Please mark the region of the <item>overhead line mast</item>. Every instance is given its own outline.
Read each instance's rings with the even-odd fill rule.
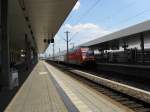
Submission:
[[[69,60],[68,56],[69,48],[69,43],[71,40],[72,39],[69,40],[69,33],[71,32],[67,31],[63,33],[66,33],[66,41],[65,39],[67,46],[67,63]]]

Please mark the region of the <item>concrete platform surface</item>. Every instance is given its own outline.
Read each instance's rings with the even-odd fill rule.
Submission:
[[[47,71],[41,62],[39,62],[35,68],[33,70],[28,78],[23,85],[19,91],[15,96],[8,106],[5,111],[8,112],[67,112],[67,109],[60,97],[51,79],[49,79],[48,73]]]
[[[59,70],[53,66],[45,62],[42,61],[41,60],[33,70],[21,88],[10,103],[6,109],[5,112],[68,112],[79,112],[77,111],[86,112],[134,112],[128,108],[101,94],[95,90],[88,86],[82,83],[70,76]]]
[[[77,107],[79,111],[86,112],[133,112],[130,109],[120,104],[98,92],[90,87],[82,83],[70,76],[65,74],[65,73],[59,70],[53,66],[44,62],[45,65],[51,74],[54,78],[59,84],[63,89],[67,95],[71,100],[76,107]]]

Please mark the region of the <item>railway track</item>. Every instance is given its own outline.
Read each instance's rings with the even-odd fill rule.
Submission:
[[[116,90],[116,85],[110,85],[113,87],[109,87],[106,83],[106,85],[101,83],[96,79],[93,78],[95,77],[89,77],[91,78],[86,77],[86,73],[84,74],[82,74],[82,71],[76,70],[72,68],[69,68],[63,65],[53,64],[53,65],[62,71],[68,74],[79,81],[93,88],[97,91],[105,95],[122,104],[128,107],[137,112],[150,112],[150,96],[146,96],[146,95],[150,95],[149,93],[147,94],[140,93],[141,97],[138,95],[136,96],[139,96],[139,98],[135,96],[131,96],[134,94],[130,94],[127,93],[125,92],[129,91],[129,93],[132,91],[130,90],[128,90],[124,92],[123,92],[125,88],[124,89],[118,85],[117,84],[117,88],[121,88],[122,89],[117,89]],[[138,94],[140,94],[136,91],[132,93]],[[143,96],[144,99],[142,99]],[[89,74],[88,72],[87,74]],[[113,88],[114,86],[115,88]]]

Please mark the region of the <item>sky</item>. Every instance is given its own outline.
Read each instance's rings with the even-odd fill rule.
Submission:
[[[69,40],[70,40],[69,44],[69,48],[73,48],[73,43],[75,47],[76,46],[77,46],[88,41],[101,37],[108,34],[122,29],[142,22],[148,20],[150,20],[150,10],[149,3],[150,5],[150,0],[78,0],[78,1],[65,21],[54,38],[55,38],[55,53],[59,52],[59,48],[61,52],[62,51],[66,50],[66,43],[65,38],[66,40],[66,34],[63,32],[69,31]],[[51,43],[45,52],[46,57],[47,56],[51,56],[53,52],[52,53],[53,46]]]

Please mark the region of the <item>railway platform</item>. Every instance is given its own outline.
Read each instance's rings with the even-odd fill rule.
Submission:
[[[86,112],[133,112],[133,111],[119,103],[108,97],[98,92],[91,87],[90,87],[68,75],[64,72],[59,70],[55,67],[43,61],[39,61],[39,62],[35,67],[25,82],[17,93],[12,100],[5,110],[5,112],[79,112],[77,111]]]

